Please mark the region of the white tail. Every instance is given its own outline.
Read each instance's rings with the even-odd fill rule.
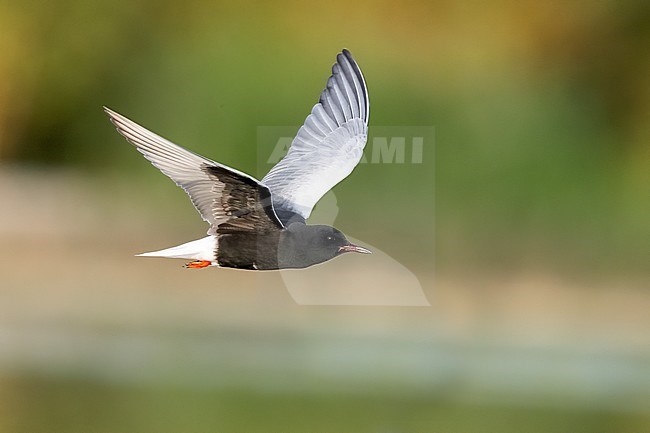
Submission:
[[[207,236],[207,237],[189,242],[181,245],[158,251],[142,253],[135,256],[149,257],[181,258],[186,259],[203,260],[213,262],[216,260],[215,254],[217,242],[216,236]]]

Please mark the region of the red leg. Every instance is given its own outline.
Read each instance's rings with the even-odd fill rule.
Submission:
[[[203,268],[207,267],[211,265],[210,261],[201,260],[198,260],[191,262],[184,265],[184,268],[189,268],[196,269]]]

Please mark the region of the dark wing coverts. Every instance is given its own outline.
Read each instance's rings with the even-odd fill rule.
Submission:
[[[269,190],[255,179],[243,173],[193,153],[159,136],[112,110],[104,108],[118,132],[130,142],[157,168],[185,190],[204,220],[212,225],[207,234],[228,233],[247,231],[266,232],[284,228],[273,210]]]

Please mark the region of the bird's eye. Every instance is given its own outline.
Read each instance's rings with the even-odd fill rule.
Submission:
[[[333,237],[332,236],[327,236],[327,240],[331,240],[329,241],[333,240]]]

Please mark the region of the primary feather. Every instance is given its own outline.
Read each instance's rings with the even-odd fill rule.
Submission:
[[[279,212],[297,213],[305,219],[309,217],[314,206],[325,193],[349,175],[360,161],[367,139],[367,128],[369,112],[369,105],[367,89],[362,73],[349,51],[343,50],[337,57],[326,87],[321,94],[319,102],[315,105],[294,139],[286,156],[261,180],[271,191],[274,207]]]
[[[268,189],[253,177],[189,151],[161,137],[119,114],[105,107],[104,109],[119,132],[143,154],[153,165],[170,178],[187,193],[203,219],[211,225],[208,234],[212,235],[222,228],[245,230],[266,230],[283,228],[273,209]]]

